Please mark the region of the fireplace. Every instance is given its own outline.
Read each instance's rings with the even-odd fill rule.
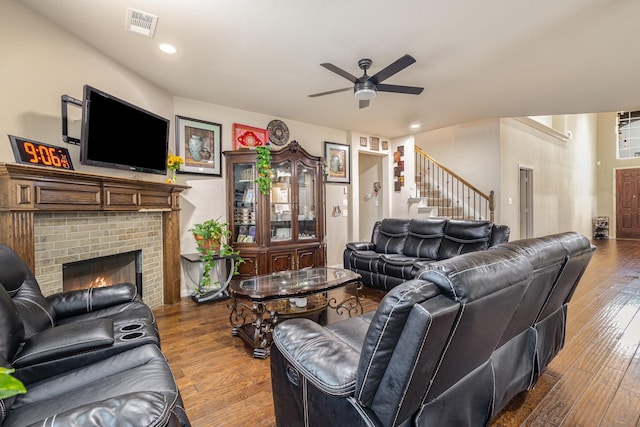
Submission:
[[[136,250],[105,256],[97,257],[79,261],[65,263],[62,265],[63,275],[62,285],[64,291],[94,288],[107,286],[127,282],[135,285],[138,293],[142,298],[142,250]]]

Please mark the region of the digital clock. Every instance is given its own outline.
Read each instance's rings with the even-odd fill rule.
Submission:
[[[9,137],[16,161],[18,163],[50,167],[61,169],[74,170],[71,160],[69,152],[67,148],[51,145],[10,135]]]

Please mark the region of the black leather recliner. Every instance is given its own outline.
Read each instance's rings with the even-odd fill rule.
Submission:
[[[45,426],[190,426],[179,392],[169,366],[160,350],[156,325],[150,310],[135,294],[130,285],[126,285],[60,294],[49,298],[43,297],[31,272],[10,248],[0,245],[0,285],[0,322],[0,366],[16,369],[15,376],[25,384],[28,393],[0,400],[0,424],[4,427]]]
[[[430,263],[419,273],[419,277],[396,286],[387,293],[376,311],[323,327],[306,319],[288,319],[274,327],[271,366],[276,422],[279,427],[337,425],[362,426],[431,426],[435,425],[484,426],[518,393],[531,387],[542,370],[564,344],[567,304],[590,259],[594,248],[585,237],[575,233],[564,233],[515,243],[487,251],[477,251]]]
[[[0,244],[0,283],[11,297],[23,324],[25,343],[13,363],[19,378],[26,381],[36,380],[44,373],[53,374],[106,358],[111,355],[146,344],[160,345],[160,339],[152,310],[137,296],[135,286],[127,283],[106,287],[64,292],[45,297],[42,293],[34,275],[21,258],[8,246]]]

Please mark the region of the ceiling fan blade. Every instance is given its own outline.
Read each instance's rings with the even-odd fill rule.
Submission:
[[[385,68],[381,70],[369,78],[369,80],[376,85],[402,70],[417,61],[411,56],[407,54],[397,60]]]
[[[330,63],[322,63],[321,66],[345,78],[353,83],[356,83],[357,79],[358,78],[354,76],[346,71],[345,71]]]
[[[359,100],[359,107],[360,109],[365,108],[369,106],[370,100]]]
[[[319,93],[308,95],[310,97],[317,97],[331,94],[336,93],[342,92],[350,90],[352,91],[354,89],[351,87],[347,88],[344,88],[330,91]]]
[[[418,95],[423,92],[424,88],[420,87],[406,86],[396,85],[382,84],[378,84],[376,87],[377,91],[398,93],[407,94]]]

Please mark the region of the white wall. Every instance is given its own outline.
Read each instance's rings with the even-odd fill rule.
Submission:
[[[79,163],[79,147],[62,142],[61,129],[61,95],[67,95],[82,100],[84,84],[88,84],[172,120],[173,127],[173,104],[171,95],[114,62],[60,28],[43,19],[19,3],[11,1],[3,1],[0,16],[0,51],[3,57],[0,67],[0,80],[2,84],[2,93],[0,97],[0,139],[0,161],[13,162],[14,158],[7,136],[9,134],[69,148],[75,169],[85,172],[104,173],[106,169],[84,166]],[[149,174],[134,174],[138,178],[164,182],[165,176]],[[133,176],[130,172],[112,169],[108,174],[122,176]],[[80,113],[78,107],[70,107],[71,114]]]
[[[572,131],[573,138],[568,141],[563,141],[515,119],[490,119],[458,125],[423,133],[415,136],[416,145],[484,192],[494,191],[496,203],[496,222],[510,226],[514,240],[520,236],[519,192],[519,170],[521,166],[533,169],[534,183],[534,236],[572,230],[591,236],[591,219],[596,213],[595,161],[596,143],[596,115],[568,115],[552,121],[562,123],[565,131]]]
[[[440,129],[416,135],[415,144],[440,163],[452,170],[464,179],[486,194],[493,190],[497,206],[500,197],[500,175],[499,171],[500,157],[500,133],[498,120],[481,120]],[[496,211],[495,222],[504,223],[500,211]]]
[[[510,225],[514,239],[520,237],[519,220],[519,168],[523,166],[533,170],[533,235],[537,236],[571,230],[591,236],[591,219],[596,213],[595,161],[596,133],[596,115],[566,115],[565,120],[566,129],[572,132],[573,138],[568,141],[561,140],[532,128],[521,122],[514,119],[500,119],[500,168],[501,196],[498,206],[501,222]],[[513,205],[506,202],[512,197]]]
[[[79,163],[79,147],[62,142],[60,97],[65,94],[81,100],[83,85],[88,84],[158,114],[171,120],[170,148],[174,147],[174,116],[179,115],[222,124],[222,150],[231,150],[231,129],[234,122],[265,128],[274,117],[175,97],[116,63],[62,29],[43,19],[18,2],[2,2],[0,17],[0,49],[4,58],[0,65],[0,81],[4,82],[0,101],[0,136],[7,139],[0,145],[0,162],[15,162],[8,138],[4,135],[10,134],[69,148],[75,169],[86,172],[128,177],[153,181],[164,181],[166,176],[84,166]],[[177,183],[193,186],[183,193],[181,219],[181,253],[195,252],[195,244],[188,230],[193,224],[207,218],[226,217],[226,191],[224,178],[179,174]],[[347,143],[347,132],[279,118],[286,122],[290,132],[290,140],[295,139],[311,154],[324,157],[324,141]],[[341,264],[343,248],[352,239],[347,217],[333,218],[325,206],[327,218],[327,261],[329,265]],[[326,184],[326,202],[344,199],[344,187],[350,195],[350,185]],[[183,280],[182,294],[187,295],[188,291]],[[352,182],[358,177],[352,168]]]

